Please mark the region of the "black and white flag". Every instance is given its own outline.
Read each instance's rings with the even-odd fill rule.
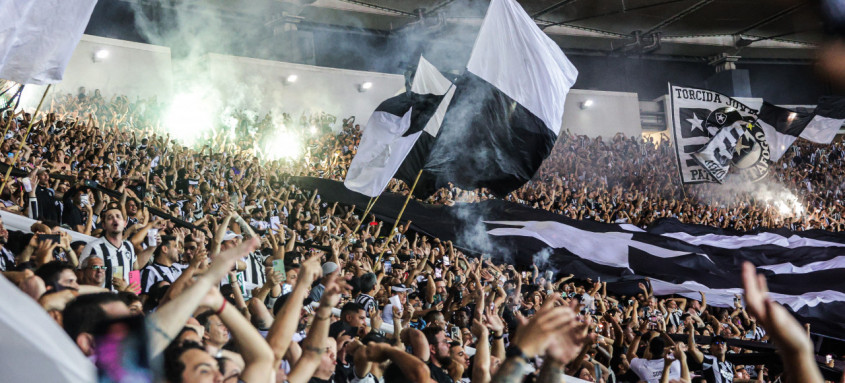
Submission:
[[[728,96],[713,91],[695,88],[675,86],[670,84],[670,96],[672,108],[672,123],[681,181],[686,184],[692,184],[712,182],[720,182],[692,155],[702,150],[721,129],[731,127],[736,122],[753,123],[757,118],[757,111]],[[765,133],[757,126],[743,142],[743,152],[734,152],[731,159],[731,165],[741,169],[751,180],[757,180],[766,174],[768,163],[768,146]]]
[[[691,155],[717,182],[722,183],[727,175],[733,155],[737,148],[743,148],[737,145],[744,133],[745,125],[750,123],[738,121],[731,126],[720,129],[706,145],[700,150]]]
[[[703,148],[691,155],[705,169],[716,182],[721,183],[725,180],[731,167],[739,169],[739,174],[747,180],[753,182],[762,179],[768,172],[769,161],[764,157],[766,153],[756,137],[766,137],[763,129],[757,123],[738,120],[730,126],[721,128]]]
[[[765,132],[770,145],[770,155],[771,161],[777,161],[787,150],[798,137],[806,139],[819,144],[830,144],[845,120],[845,98],[839,97],[822,97],[813,112],[801,111],[795,111],[780,107],[764,102],[758,115],[758,122]]]
[[[444,112],[440,107],[448,90],[450,96],[454,91],[449,89],[453,85],[432,65],[421,56],[414,77],[411,90],[404,92],[381,103],[371,116],[365,128],[356,154],[351,163],[344,183],[349,189],[371,197],[379,195],[403,164],[410,152],[415,152],[414,157],[427,155],[426,151],[437,132]],[[418,149],[414,149],[419,139],[425,135],[424,141]]]
[[[562,124],[565,99],[578,74],[576,69],[553,40],[546,35],[515,0],[492,0],[484,19],[465,72],[456,83],[456,90],[426,164],[418,195],[424,195],[450,183],[464,189],[486,188],[498,195],[504,195],[518,188],[530,179],[550,153]]]
[[[608,224],[591,221],[579,221],[543,210],[501,200],[489,200],[476,203],[458,203],[453,206],[431,205],[411,200],[403,215],[412,221],[411,230],[454,242],[456,247],[478,253],[490,254],[518,265],[529,265],[534,261],[545,270],[608,282],[608,290],[621,294],[637,294],[637,283],[648,277],[657,295],[675,294],[699,300],[699,292],[705,292],[708,305],[733,308],[734,294],[742,294],[741,267],[743,261],[751,261],[768,279],[772,298],[790,309],[803,320],[811,323],[815,332],[841,339],[845,329],[845,251],[845,234],[819,230],[793,231],[782,229],[741,232],[700,225],[684,224],[674,219],[662,219],[645,229],[628,224]],[[319,188],[321,197],[328,202],[340,202],[365,206],[368,198],[348,191],[335,181],[297,176],[293,182],[305,188]],[[392,222],[406,199],[400,194],[384,193],[372,212],[380,219]]]

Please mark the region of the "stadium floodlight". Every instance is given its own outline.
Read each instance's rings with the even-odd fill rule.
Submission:
[[[368,81],[359,85],[358,88],[359,92],[365,92],[373,87],[373,83]]]
[[[94,62],[98,62],[106,59],[110,56],[110,52],[108,50],[104,49],[100,49],[96,51],[95,51],[92,58]]]

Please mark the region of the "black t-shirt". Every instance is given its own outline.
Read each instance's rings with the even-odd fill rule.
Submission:
[[[36,196],[38,203],[38,207],[37,218],[41,220],[47,220],[57,222],[59,222],[59,210],[53,190],[42,186],[36,186]]]
[[[62,223],[68,225],[75,230],[76,225],[84,225],[85,223],[84,216],[82,210],[72,203],[65,205],[62,218]]]
[[[353,364],[349,362],[351,359],[351,355],[347,355],[347,363],[338,363],[336,366],[335,374],[333,377],[334,383],[346,383],[351,381],[354,379],[354,375]]]
[[[308,382],[309,383],[333,383],[335,382],[334,377],[333,375],[331,378],[327,380],[323,380],[316,377],[312,377]]]
[[[452,379],[445,370],[441,368],[434,365],[432,362],[427,363],[430,370],[430,375],[432,379],[439,383],[454,383]]]

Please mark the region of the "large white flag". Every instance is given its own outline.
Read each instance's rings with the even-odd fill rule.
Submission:
[[[2,0],[0,4],[0,60],[0,78],[24,84],[42,85],[61,81],[65,68],[87,25],[97,0]]]
[[[485,188],[494,195],[503,196],[518,188],[531,179],[551,152],[562,124],[566,96],[576,80],[578,72],[555,41],[542,31],[516,0],[492,0],[489,6],[468,62],[466,71],[456,82],[456,90],[424,167],[423,175],[415,193],[419,196],[429,195],[437,189],[451,184],[465,190]]]

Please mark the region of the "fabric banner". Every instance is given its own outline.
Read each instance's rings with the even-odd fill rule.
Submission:
[[[561,127],[566,97],[578,74],[577,70],[554,41],[545,34],[515,0],[493,0],[488,9],[469,59],[466,72],[456,82],[456,89],[425,165],[423,176],[414,194],[424,197],[451,183],[464,189],[486,188],[496,195],[504,195],[518,188],[530,179],[550,153]]]
[[[414,231],[454,242],[456,247],[474,254],[488,254],[502,261],[526,266],[536,261],[542,270],[608,282],[608,289],[620,294],[637,294],[637,283],[648,277],[656,293],[662,295],[676,294],[698,300],[700,291],[706,293],[708,304],[732,308],[734,295],[742,292],[741,277],[741,261],[751,261],[767,277],[773,299],[786,306],[804,321],[811,323],[815,332],[840,339],[845,330],[845,235],[821,230],[793,231],[782,229],[739,232],[698,225],[684,224],[674,219],[662,219],[646,229],[627,224],[607,224],[590,221],[579,221],[546,211],[502,200],[489,200],[478,203],[458,203],[453,206],[431,205],[411,200],[403,215]],[[356,204],[362,211],[369,197],[349,191],[337,181],[295,176],[292,181],[306,189],[318,188],[323,201]],[[378,219],[393,223],[404,202],[406,196],[385,192],[371,210]]]
[[[0,78],[24,84],[33,84],[40,85],[60,82],[66,67],[87,25],[97,0],[7,0],[0,3],[0,15],[3,15],[4,22],[0,23]]]
[[[805,128],[813,118],[812,113],[804,113],[796,112],[780,107],[776,106],[764,101],[758,115],[758,122],[765,132],[769,144],[771,161],[775,161],[779,160],[797,138],[801,135]]]
[[[436,113],[443,100],[443,96],[452,85],[436,68],[421,57],[415,74],[411,91],[406,92],[386,100],[379,105],[371,116],[363,133],[357,152],[350,165],[345,182],[348,189],[373,197],[378,196],[384,189],[400,167],[421,136],[424,129],[429,129],[429,122]]]
[[[0,293],[3,297],[3,305],[0,305],[0,331],[3,335],[0,339],[0,371],[3,371],[3,382],[97,382],[97,371],[93,363],[89,361],[67,334],[47,313],[37,302],[4,277],[0,277]]]
[[[845,121],[845,97],[838,97],[829,96],[820,98],[814,113],[814,117],[801,133],[799,137],[821,144],[830,144],[835,136],[839,131]]]
[[[676,86],[670,84],[669,89],[671,102],[673,130],[681,180],[685,184],[692,184],[714,182],[718,182],[692,155],[703,149],[722,128],[732,126],[736,121],[753,122],[757,119],[757,111],[728,96],[713,91],[695,88]],[[744,163],[744,167],[753,168],[759,161],[767,161],[768,153],[768,145],[765,139],[765,135],[761,132],[750,145],[749,151],[753,150],[756,158],[752,163]]]
[[[737,146],[740,139],[744,134],[745,124],[741,122],[737,121],[732,126],[721,129],[716,134],[700,151],[691,154],[692,156],[700,165],[706,169],[716,182],[722,183],[727,175],[734,153],[738,148],[742,149],[742,145]]]

